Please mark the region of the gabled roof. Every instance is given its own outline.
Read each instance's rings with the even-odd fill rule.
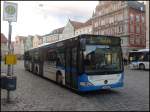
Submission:
[[[84,23],[82,27],[83,27],[87,26],[92,25],[92,19],[87,20],[85,23]]]
[[[75,29],[77,29],[91,25],[92,25],[92,19],[87,20],[85,23],[83,23],[75,21],[71,21],[70,19],[71,24],[73,25]]]
[[[60,27],[62,28],[54,29],[51,34],[61,34],[63,32],[64,28],[65,27]]]
[[[7,39],[3,33],[1,33],[1,43],[7,43]]]
[[[37,37],[38,39],[42,39],[42,37],[40,35],[36,35],[32,38]]]
[[[81,27],[83,26],[81,25],[85,24],[80,22],[75,21],[71,21],[69,18],[70,23],[72,24],[75,29],[77,29]]]

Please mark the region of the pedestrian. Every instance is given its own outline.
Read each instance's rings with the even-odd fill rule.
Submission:
[[[127,65],[127,59],[125,58],[123,59],[124,65]]]

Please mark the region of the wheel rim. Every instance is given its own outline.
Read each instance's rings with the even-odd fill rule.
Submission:
[[[60,84],[62,83],[62,77],[63,76],[59,75],[58,76],[57,82]]]

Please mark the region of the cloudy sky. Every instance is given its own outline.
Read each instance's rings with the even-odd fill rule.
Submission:
[[[12,1],[10,2],[18,3],[18,13],[17,22],[13,22],[12,25],[12,38],[13,42],[15,40],[15,36],[20,35],[20,36],[37,35],[35,34],[42,35],[47,34],[51,32],[54,29],[65,26],[69,19],[77,21],[84,22],[92,16],[93,11],[98,3],[98,1]],[[3,21],[3,1],[1,1],[1,32],[4,33],[5,36],[8,37],[8,23],[7,21]]]

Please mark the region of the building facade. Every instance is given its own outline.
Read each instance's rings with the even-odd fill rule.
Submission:
[[[60,27],[62,28],[54,29],[50,34],[46,35],[46,39],[48,43],[50,43],[55,42],[59,40],[60,36],[62,33],[64,29],[64,27]]]
[[[7,39],[4,34],[1,33],[1,52],[0,57],[1,55],[1,60],[3,60],[5,55],[9,52],[8,51],[7,41],[8,43]]]
[[[88,20],[78,28],[75,30],[75,36],[82,34],[92,34],[92,19],[90,19]]]
[[[37,47],[43,43],[43,38],[41,36],[37,35],[36,34],[33,38],[33,48]]]
[[[91,20],[89,20],[86,22],[85,23],[85,24],[81,22],[73,21],[69,19],[67,24],[66,25],[66,26],[56,29],[55,29],[49,34],[42,36],[44,41],[44,43],[50,43],[63,40],[70,38],[71,38],[80,34],[87,33],[91,33],[91,28],[92,30],[91,25]]]
[[[32,48],[33,46],[33,37],[35,36],[30,35],[25,38],[24,49],[26,51]]]
[[[146,1],[146,48],[149,48],[149,1]]]
[[[64,29],[61,35],[60,36],[60,40],[63,40],[74,37],[75,35],[75,33],[76,29],[80,28],[83,24],[82,22],[73,21],[69,19],[69,20],[65,27],[64,28]]]
[[[24,51],[25,41],[26,37],[24,36],[16,36],[15,39],[14,48],[14,52],[17,56],[18,59],[23,59]]]
[[[123,50],[123,54],[125,58],[127,56],[129,51],[131,50],[145,48],[145,8],[143,3],[140,3],[136,1],[99,1],[99,3],[96,7],[95,12],[92,19],[93,20],[92,25],[93,30],[93,34],[107,35],[112,36],[116,36],[121,37],[121,45]]]

